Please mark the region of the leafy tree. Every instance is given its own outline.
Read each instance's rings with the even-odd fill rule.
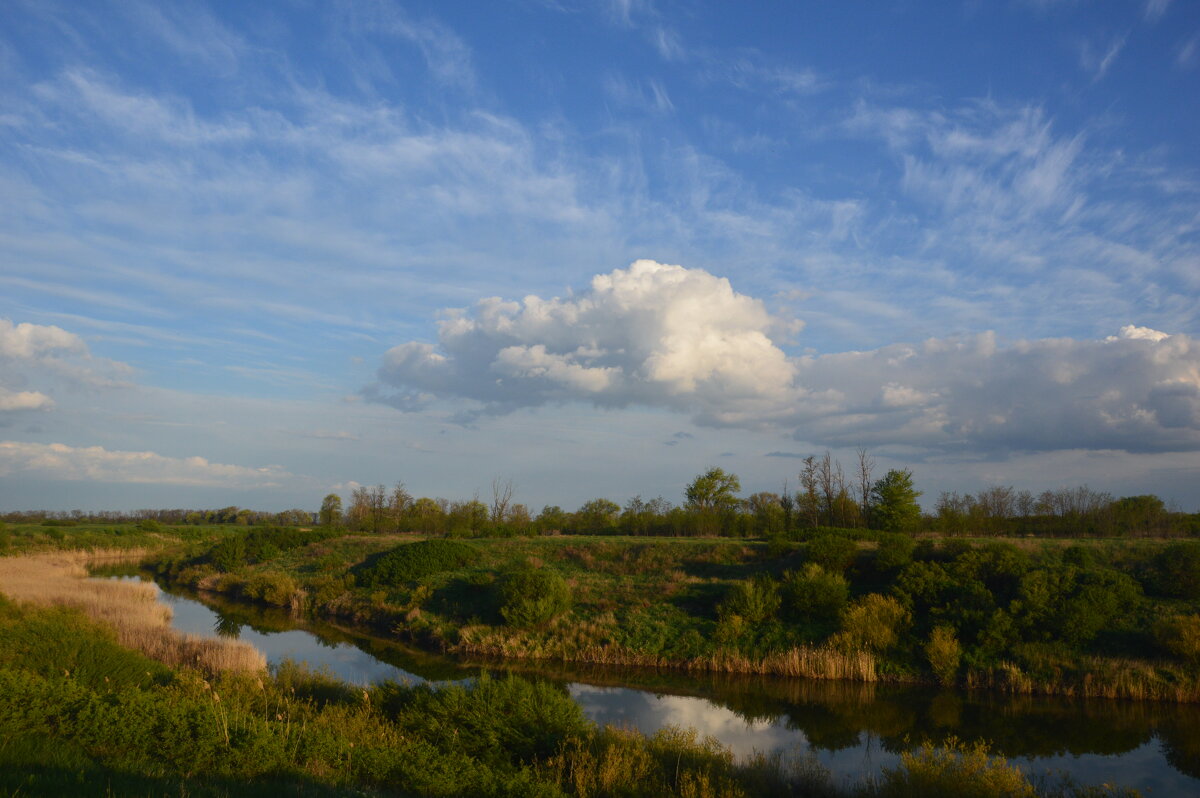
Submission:
[[[722,516],[731,516],[740,503],[736,495],[741,490],[739,477],[720,468],[714,467],[695,478],[685,491],[686,504],[700,534],[715,534],[720,531]]]
[[[714,467],[695,478],[685,491],[685,497],[689,507],[702,511],[716,511],[736,508],[738,501],[736,494],[741,490],[739,478],[735,474],[729,473],[718,467]]]
[[[880,528],[891,531],[908,531],[914,529],[920,521],[921,509],[916,499],[923,494],[914,489],[911,470],[905,469],[892,469],[882,478],[875,483],[872,489],[872,496],[874,501],[873,516]]]
[[[594,499],[585,503],[575,514],[575,521],[576,531],[587,534],[609,533],[615,530],[621,510],[620,506],[610,500],[604,499]]]
[[[333,527],[341,524],[342,520],[342,501],[339,495],[332,493],[324,497],[319,513],[319,521],[320,525]]]

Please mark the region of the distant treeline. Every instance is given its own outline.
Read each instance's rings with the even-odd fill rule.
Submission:
[[[936,533],[955,536],[1136,537],[1200,537],[1200,513],[1189,514],[1170,508],[1156,495],[1119,497],[1082,487],[1034,492],[996,485],[974,494],[941,493],[932,513],[922,513],[910,470],[893,470],[875,480],[873,459],[861,449],[852,476],[829,454],[805,458],[797,480],[798,489],[755,493],[742,499],[738,477],[715,467],[696,477],[678,505],[660,496],[649,500],[637,495],[622,506],[606,498],[590,499],[573,512],[552,504],[535,513],[513,499],[514,489],[510,481],[495,480],[490,504],[477,497],[464,501],[412,496],[401,482],[389,490],[382,485],[355,489],[346,508],[337,494],[325,496],[318,523],[376,533],[406,532],[468,536],[563,534],[658,536],[801,537],[824,527]]]
[[[151,521],[175,525],[188,524],[197,525],[234,524],[246,526],[268,525],[291,526],[313,525],[316,520],[316,514],[308,510],[294,509],[278,512],[266,512],[230,506],[225,508],[204,510],[190,509],[142,509],[131,511],[48,511],[42,510],[16,511],[0,514],[0,520],[12,523],[40,523],[50,526],[60,526],[85,523],[90,524],[118,524]]]
[[[936,533],[953,536],[1137,537],[1200,537],[1200,513],[1186,513],[1170,507],[1155,494],[1118,497],[1085,486],[1035,492],[996,485],[975,493],[941,492],[931,513],[921,511],[911,470],[891,470],[876,480],[873,458],[860,449],[851,475],[828,453],[804,458],[792,491],[785,480],[780,492],[763,491],[741,498],[738,476],[713,467],[690,482],[680,505],[663,498],[635,496],[622,505],[606,498],[591,499],[574,511],[548,504],[538,512],[514,500],[515,488],[510,480],[493,481],[490,502],[412,496],[402,482],[389,489],[382,485],[355,488],[346,504],[337,493],[325,496],[318,514],[299,508],[271,514],[233,506],[213,510],[145,509],[129,512],[40,511],[12,512],[0,516],[5,522],[46,524],[158,522],[168,524],[269,526],[330,526],[371,533],[416,533],[467,537],[552,534],[763,537],[803,538],[819,527]]]

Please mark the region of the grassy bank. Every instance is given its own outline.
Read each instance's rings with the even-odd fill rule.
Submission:
[[[202,589],[366,626],[441,651],[466,655],[866,681],[935,682],[1010,692],[1200,702],[1200,595],[1187,594],[1191,567],[1174,549],[1200,543],[1019,541],[915,540],[902,536],[825,531],[804,542],[626,538],[577,536],[457,540],[313,532],[314,539],[285,535],[273,542],[268,532],[247,540],[232,558],[228,541],[158,558],[154,566],[165,576]]]
[[[1110,788],[1088,790],[1066,783],[1036,790],[1018,770],[979,747],[956,744],[915,749],[874,784],[839,788],[809,759],[759,756],[739,761],[717,742],[674,727],[652,736],[591,725],[564,691],[547,683],[514,677],[479,679],[469,685],[435,689],[387,683],[363,690],[289,664],[273,672],[201,672],[192,668],[167,666],[118,644],[115,632],[74,608],[17,603],[0,597],[0,795],[373,796],[830,796],[978,795],[1061,796],[1134,795]]]

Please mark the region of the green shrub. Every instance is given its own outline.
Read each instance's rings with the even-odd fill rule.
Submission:
[[[1181,659],[1193,663],[1200,664],[1200,615],[1176,615],[1159,620],[1154,627],[1154,637],[1165,649]]]
[[[155,533],[159,533],[165,531],[164,525],[157,521],[152,519],[144,519],[137,522],[136,528],[141,531]]]
[[[1188,599],[1200,599],[1200,541],[1193,540],[1171,544],[1162,551],[1155,559],[1156,582],[1160,591],[1167,595]]]
[[[286,607],[290,605],[298,589],[297,584],[293,578],[286,573],[267,571],[254,573],[242,584],[240,592],[248,598],[276,606]]]
[[[355,569],[358,584],[370,587],[390,587],[401,586],[437,573],[464,568],[479,560],[481,551],[474,545],[455,540],[432,539],[402,545]]]
[[[835,644],[845,650],[864,649],[879,652],[895,646],[901,633],[911,621],[910,613],[893,597],[872,593],[855,600],[842,612],[841,629],[835,637]]]
[[[981,742],[969,745],[958,742],[955,738],[950,738],[940,747],[927,742],[915,751],[902,753],[900,768],[884,769],[884,779],[877,793],[884,798],[1036,798],[1037,792],[1020,769],[1001,758],[990,756],[986,744]]]
[[[816,563],[808,563],[800,573],[786,573],[781,587],[783,615],[789,620],[803,622],[808,621],[826,624],[834,622],[848,601],[849,583],[841,574],[829,572]]]
[[[916,543],[914,539],[907,534],[886,532],[881,534],[879,540],[874,559],[874,568],[879,573],[887,573],[898,571],[906,566],[912,561]]]
[[[806,548],[807,560],[819,565],[827,571],[835,573],[842,573],[853,564],[857,554],[857,545],[855,541],[843,536],[831,534],[823,534],[809,541]]]
[[[774,616],[780,605],[780,599],[778,587],[770,577],[763,575],[757,575],[753,579],[740,581],[731,586],[725,598],[718,607],[718,614],[722,619],[736,616],[750,623],[760,623]]]
[[[500,614],[511,627],[526,628],[542,625],[570,608],[572,599],[570,587],[558,572],[550,568],[523,568],[506,574],[500,589]]]
[[[932,670],[942,684],[947,686],[954,685],[961,657],[961,647],[953,629],[947,626],[937,626],[932,631],[929,639],[925,646],[925,653]]]

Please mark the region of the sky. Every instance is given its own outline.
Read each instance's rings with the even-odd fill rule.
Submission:
[[[516,502],[574,508],[592,498],[664,497],[678,503],[689,480],[713,465],[740,475],[743,493],[794,488],[803,456],[830,451],[847,465],[864,446],[877,469],[910,468],[929,508],[940,492],[1006,485],[1037,491],[1084,485],[1119,496],[1155,492],[1191,512],[1200,507],[1200,4],[1184,0],[678,3],[665,0],[498,0],[494,2],[7,2],[0,6],[0,510],[227,506],[316,509],[325,493],[403,481],[414,495],[489,499],[494,479],[513,482]]]

